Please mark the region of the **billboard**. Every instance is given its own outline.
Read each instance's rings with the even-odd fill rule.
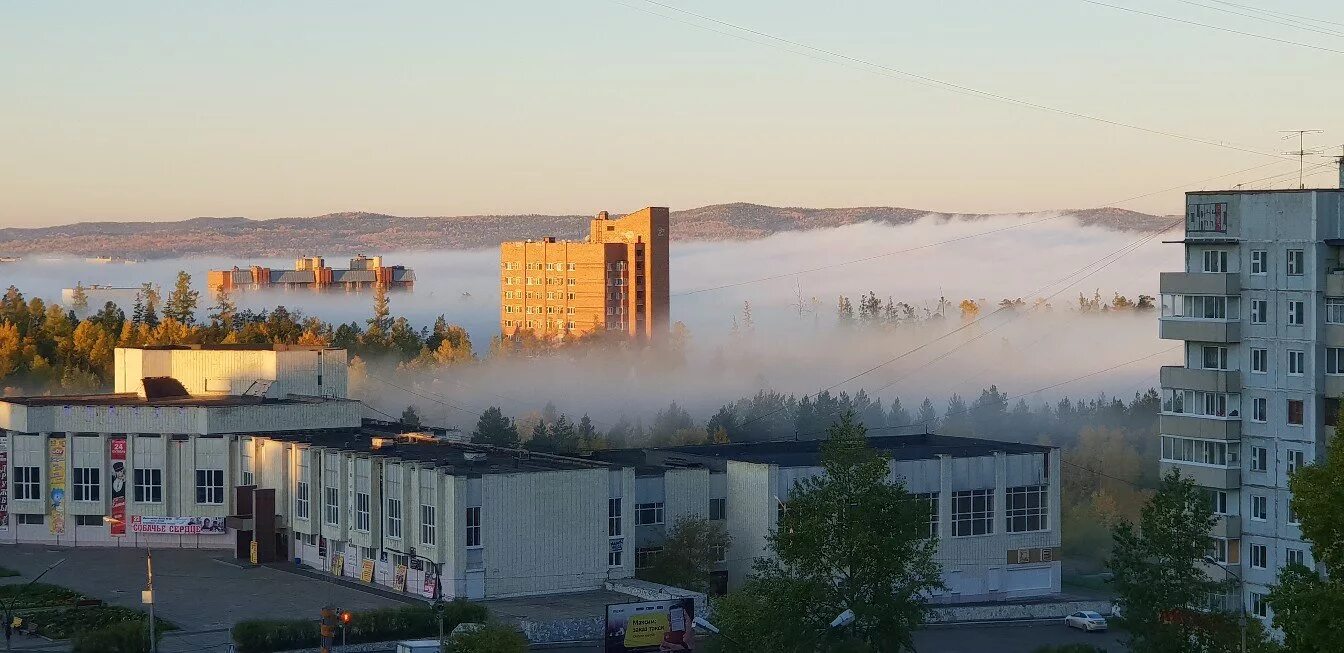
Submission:
[[[65,533],[66,493],[66,439],[62,437],[48,439],[48,466],[49,500],[48,518],[49,530],[51,534],[59,535]]]
[[[126,535],[126,478],[127,438],[111,438],[110,444],[111,478],[110,535],[120,537]]]
[[[130,523],[131,531],[136,533],[157,534],[202,535],[221,535],[227,532],[224,517],[194,517],[138,516],[130,516]]]
[[[694,602],[691,597],[607,605],[604,635],[606,653],[642,653],[674,651],[694,651]]]
[[[8,462],[7,437],[0,433],[0,532],[9,531],[9,516],[8,471],[9,467]]]

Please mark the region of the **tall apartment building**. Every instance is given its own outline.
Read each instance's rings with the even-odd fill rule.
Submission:
[[[507,337],[524,330],[545,338],[585,334],[603,330],[620,331],[640,338],[655,338],[667,331],[669,308],[669,210],[664,207],[649,207],[613,220],[604,210],[591,220],[589,237],[583,241],[566,241],[548,237],[538,240],[503,242],[500,248],[501,276],[501,333]]]
[[[1219,519],[1213,555],[1245,580],[1241,601],[1248,612],[1265,620],[1272,615],[1265,599],[1280,568],[1292,562],[1315,563],[1291,507],[1288,479],[1292,471],[1322,458],[1344,393],[1344,189],[1221,191],[1186,194],[1185,272],[1161,273],[1161,338],[1185,341],[1183,366],[1162,367],[1161,466],[1163,473],[1174,468],[1206,488]]]

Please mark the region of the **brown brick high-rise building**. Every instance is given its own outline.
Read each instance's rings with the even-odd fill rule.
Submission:
[[[638,338],[657,339],[667,332],[669,309],[669,210],[664,207],[649,207],[614,220],[604,211],[591,221],[589,237],[584,241],[558,241],[551,236],[539,240],[505,242],[501,244],[501,331],[506,337],[525,330],[542,337],[586,334],[601,330],[621,331]]]

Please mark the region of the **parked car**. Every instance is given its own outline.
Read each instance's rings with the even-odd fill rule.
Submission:
[[[1077,628],[1088,632],[1097,631],[1105,631],[1109,628],[1106,619],[1098,613],[1093,611],[1080,611],[1068,615],[1065,619],[1065,624],[1070,627]]]

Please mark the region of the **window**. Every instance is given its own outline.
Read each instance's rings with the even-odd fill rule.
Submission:
[[[1305,322],[1305,306],[1303,301],[1288,301],[1288,308],[1287,325],[1303,326]]]
[[[1257,592],[1251,592],[1251,613],[1257,617],[1263,619],[1268,618],[1268,600],[1266,594]]]
[[[360,531],[367,532],[371,530],[370,497],[368,493],[357,492],[355,495],[355,518],[354,529]]]
[[[1263,374],[1267,372],[1267,359],[1268,361],[1267,349],[1261,348],[1253,348],[1250,350],[1251,358],[1251,372]]]
[[[1267,471],[1267,455],[1268,451],[1266,448],[1253,446],[1251,449],[1251,470],[1262,472]]]
[[[1300,518],[1295,508],[1291,497],[1289,497],[1286,502],[1286,510],[1288,517],[1288,523],[1291,525],[1300,525]]]
[[[1207,273],[1224,273],[1228,271],[1228,252],[1225,250],[1208,250],[1203,253],[1203,271]]]
[[[163,484],[162,469],[154,468],[135,469],[133,475],[134,486],[133,491],[133,500],[138,503],[162,503]]]
[[[435,507],[431,505],[426,505],[422,504],[420,507],[420,540],[421,544],[432,545],[436,544],[436,520]]]
[[[912,495],[917,503],[927,508],[929,512],[928,533],[928,537],[937,537],[939,533],[939,492],[932,492],[930,493],[917,493]]]
[[[1253,250],[1251,253],[1251,274],[1260,275],[1266,274],[1268,269],[1268,252],[1265,250]]]
[[[608,529],[610,537],[617,537],[622,535],[622,498],[609,498],[608,507]]]
[[[481,507],[480,506],[466,508],[466,546],[471,547],[481,546]]]
[[[1287,423],[1290,425],[1303,425],[1304,421],[1304,402],[1301,400],[1293,400],[1291,399],[1287,401],[1288,414]]]
[[[1337,375],[1344,375],[1344,348],[1334,347],[1326,347],[1326,374]]]
[[[651,566],[656,556],[662,551],[662,547],[651,547],[647,548],[636,548],[636,569],[646,569]]]
[[[1259,544],[1252,544],[1250,548],[1251,568],[1262,569],[1267,568],[1267,546]]]
[[[1291,276],[1299,276],[1304,274],[1305,265],[1304,262],[1304,250],[1296,249],[1287,251],[1287,274]]]
[[[1229,443],[1224,441],[1204,440],[1163,435],[1161,439],[1161,460],[1168,462],[1178,462],[1230,467],[1239,465],[1237,443]]]
[[[240,441],[240,455],[241,485],[254,485],[254,479],[252,455],[252,444],[251,440]]]
[[[1167,388],[1163,390],[1163,412],[1207,417],[1228,418],[1239,418],[1240,394],[1176,389]]]
[[[1162,299],[1162,317],[1179,317],[1197,319],[1227,319],[1236,320],[1239,316],[1239,296],[1203,295],[1175,295],[1163,294]]]
[[[953,512],[952,517],[953,537],[993,534],[994,530],[993,526],[994,508],[994,489],[979,489],[953,492],[952,501]]]
[[[102,526],[104,523],[104,515],[82,515],[76,515],[75,523],[79,526]]]
[[[609,541],[608,562],[608,567],[620,567],[623,563],[623,546],[624,540],[620,538],[614,538]]]
[[[76,467],[73,471],[73,501],[98,501],[100,497],[100,468]]]
[[[712,520],[726,520],[726,498],[711,498],[709,504],[709,518]]]
[[[1206,488],[1205,490],[1209,497],[1211,510],[1214,514],[1221,515],[1225,515],[1229,514],[1227,510],[1227,492],[1223,490],[1219,490]]]
[[[220,469],[197,469],[196,474],[196,504],[224,504],[224,471]]]
[[[1202,346],[1203,369],[1224,370],[1228,369],[1228,348],[1223,346]]]
[[[308,519],[310,512],[310,491],[309,484],[305,481],[298,481],[296,485],[295,494],[295,518]]]
[[[17,524],[38,525],[45,524],[45,514],[25,514],[21,513],[17,515]]]
[[[1252,400],[1252,413],[1251,420],[1257,422],[1267,422],[1267,399],[1262,397],[1257,397]]]
[[[1250,319],[1253,324],[1265,324],[1268,320],[1268,309],[1267,300],[1260,299],[1250,300]]]
[[[1325,311],[1325,322],[1335,324],[1344,324],[1344,298],[1326,298],[1324,303]]]
[[[1288,362],[1288,375],[1300,376],[1305,373],[1305,352],[1301,351],[1291,350],[1287,352]]]
[[[1216,561],[1214,562],[1224,563],[1228,562],[1229,542],[1221,538],[1211,538],[1209,548],[1206,553]]]
[[[390,538],[402,538],[402,526],[401,499],[388,498],[387,501],[386,527],[387,531],[386,535]]]
[[[635,520],[635,525],[649,525],[662,524],[664,517],[664,505],[661,501],[656,503],[636,503]]]
[[[1007,531],[1011,533],[1039,531],[1048,529],[1048,502],[1047,485],[1011,487],[1006,489],[1006,517]]]
[[[41,491],[41,480],[39,467],[33,466],[17,466],[12,468],[14,473],[14,500],[37,500],[42,498]]]
[[[324,519],[325,523],[333,525],[339,524],[339,490],[335,487],[324,487]]]
[[[727,547],[725,546],[718,545],[710,547],[714,557],[714,561],[719,563],[726,562],[727,558]]]
[[[1251,519],[1255,521],[1266,521],[1268,517],[1267,512],[1267,498],[1264,496],[1253,495],[1251,498]]]
[[[1290,565],[1294,564],[1301,565],[1305,565],[1305,559],[1304,550],[1298,549],[1290,548],[1286,550],[1286,563]]]

